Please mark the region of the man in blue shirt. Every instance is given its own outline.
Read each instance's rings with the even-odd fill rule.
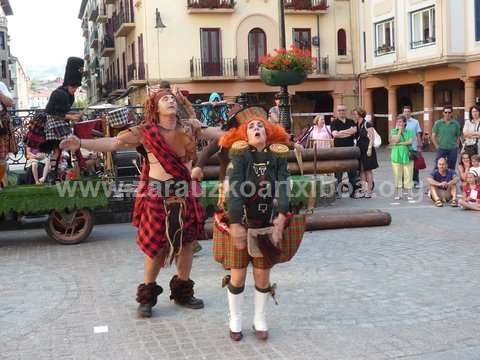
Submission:
[[[421,136],[422,130],[419,123],[416,119],[411,116],[412,112],[411,106],[405,105],[403,108],[403,115],[406,117],[407,121],[406,129],[412,130],[414,134],[412,145],[412,149],[416,151],[422,151],[422,140]],[[417,188],[419,187],[419,170],[414,167],[413,172],[413,177],[414,187]]]
[[[434,202],[436,207],[442,207],[444,202],[448,202],[453,207],[457,207],[458,205],[456,198],[456,185],[459,179],[455,171],[448,168],[446,158],[439,158],[437,162],[437,168],[433,170],[427,179],[429,186],[429,195]]]

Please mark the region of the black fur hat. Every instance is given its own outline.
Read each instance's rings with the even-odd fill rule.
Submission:
[[[64,79],[63,86],[81,86],[82,82],[84,62],[84,60],[80,58],[76,57],[69,57],[67,62]]]

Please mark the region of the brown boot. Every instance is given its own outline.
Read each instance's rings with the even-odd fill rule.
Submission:
[[[164,290],[155,282],[147,284],[140,284],[137,289],[137,294],[136,301],[140,304],[137,310],[138,316],[144,318],[150,318],[152,315],[152,308],[157,304],[157,298]]]
[[[170,280],[170,286],[171,292],[170,299],[174,300],[175,304],[189,308],[194,309],[203,309],[204,305],[203,301],[194,297],[194,293],[193,286],[194,288],[194,283],[191,279],[187,280],[182,280],[176,275]]]

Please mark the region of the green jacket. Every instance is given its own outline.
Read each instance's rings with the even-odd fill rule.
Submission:
[[[287,167],[287,161],[286,157],[275,154],[267,147],[264,151],[258,152],[254,147],[250,147],[244,151],[236,154],[230,153],[231,166],[228,172],[229,190],[227,202],[229,219],[230,223],[242,223],[244,213],[247,218],[247,223],[252,224],[256,227],[268,226],[271,222],[273,214],[273,199],[277,199],[277,208],[278,212],[286,214],[289,210],[289,173]]]

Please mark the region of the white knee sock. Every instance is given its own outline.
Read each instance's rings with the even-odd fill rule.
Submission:
[[[232,332],[241,332],[242,328],[242,311],[244,295],[244,291],[238,294],[232,294],[227,287],[227,292],[229,308],[230,317],[229,318],[229,327]]]
[[[261,331],[267,331],[268,329],[266,318],[266,310],[268,297],[271,293],[269,292],[264,293],[259,291],[255,288],[254,296],[255,306],[254,325],[256,330]]]

